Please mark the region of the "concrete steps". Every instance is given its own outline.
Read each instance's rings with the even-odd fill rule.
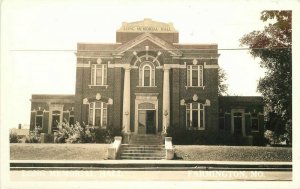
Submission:
[[[162,138],[161,136],[153,135],[132,135],[129,144],[122,144],[121,147],[120,159],[143,160],[158,160],[165,159],[165,149],[163,144],[162,146]]]
[[[160,145],[164,144],[162,142],[162,137],[159,135],[132,135],[129,144],[142,145]]]
[[[123,144],[121,147],[121,151],[120,158],[123,159],[128,159],[147,160],[156,160],[165,159],[165,150],[163,145],[130,145]]]

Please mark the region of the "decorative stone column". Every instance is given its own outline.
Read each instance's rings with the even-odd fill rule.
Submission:
[[[170,88],[169,73],[170,67],[164,65],[164,69],[163,67],[164,72],[163,89],[163,133],[166,134],[167,132],[167,128],[169,127],[170,119]]]
[[[124,82],[123,102],[123,127],[122,131],[125,133],[130,133],[130,67],[125,67]]]

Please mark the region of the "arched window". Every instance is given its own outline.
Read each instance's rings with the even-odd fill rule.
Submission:
[[[155,86],[155,66],[150,62],[145,62],[140,65],[140,71],[139,78],[140,76],[140,81],[139,85],[142,86],[148,87]]]
[[[151,86],[151,69],[149,65],[145,65],[143,68],[143,86]]]

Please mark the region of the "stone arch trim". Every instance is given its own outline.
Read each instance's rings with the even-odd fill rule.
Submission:
[[[161,64],[158,59],[158,58],[151,55],[141,55],[143,56],[136,57],[133,64],[134,67],[138,67],[143,63],[145,62],[149,62],[153,63],[155,67],[160,67],[161,65]]]

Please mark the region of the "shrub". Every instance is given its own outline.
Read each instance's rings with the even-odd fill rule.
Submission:
[[[167,134],[168,132],[167,136],[172,137],[172,142],[175,144],[187,145],[188,144],[210,144],[212,141],[208,138],[205,137],[201,131],[193,130],[188,130],[184,127],[174,127],[170,126],[168,129]]]
[[[10,132],[9,139],[10,143],[18,143],[19,141],[18,135],[14,132]]]
[[[29,132],[29,136],[26,137],[25,142],[28,143],[40,143],[41,141],[40,133],[42,129],[38,126],[35,126],[34,130]]]
[[[56,133],[54,138],[54,142],[59,143],[96,143],[94,142],[101,143],[110,143],[111,141],[112,136],[110,130],[104,129],[100,129],[93,126],[89,126],[84,124],[81,126],[79,122],[77,122],[73,125],[71,125],[66,121],[58,125],[58,130]]]
[[[95,131],[95,138],[97,143],[112,143],[113,141],[113,137],[112,130],[108,129],[98,129],[96,130]]]

